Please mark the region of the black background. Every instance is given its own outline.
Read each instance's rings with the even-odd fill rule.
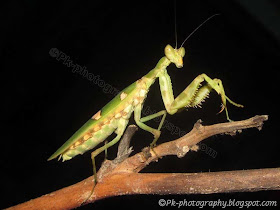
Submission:
[[[96,1],[81,2],[75,1],[62,1],[44,3],[35,1],[9,2],[1,8],[2,19],[1,30],[1,91],[2,95],[1,158],[1,191],[1,208],[11,206],[76,183],[93,174],[89,152],[66,162],[46,161],[48,157],[70,137],[80,126],[109,101],[113,98],[111,94],[82,75],[72,72],[72,68],[50,55],[50,50],[55,48],[67,55],[73,64],[86,67],[88,72],[98,76],[106,83],[117,89],[121,90],[141,77],[154,67],[163,54],[163,50],[167,43],[175,46],[174,31],[174,1],[117,1],[113,3]],[[280,65],[279,40],[279,17],[265,7],[261,8],[261,2],[278,12],[280,7],[273,1],[251,1],[247,9],[235,1],[177,1],[177,29],[179,46],[191,31],[207,18],[216,13],[222,14],[214,18],[195,33],[185,44],[186,52],[183,69],[178,69],[173,65],[167,68],[172,80],[175,97],[198,75],[204,72],[212,78],[220,78],[223,82],[227,95],[233,100],[246,106],[242,109],[229,105],[229,115],[234,120],[242,120],[258,114],[269,114],[269,120],[260,132],[256,129],[247,130],[236,136],[214,136],[204,141],[205,146],[218,152],[215,158],[203,151],[189,153],[182,160],[175,157],[165,157],[157,163],[150,164],[143,172],[202,172],[252,169],[276,167],[280,166],[277,114],[279,89],[278,85]],[[279,200],[280,191],[263,191],[265,192],[204,195],[174,195],[162,196],[148,195],[124,196],[102,200],[80,209],[128,206],[133,209],[148,207],[155,209],[163,209],[158,204],[159,198],[182,200],[230,200]],[[204,104],[202,109],[190,109],[168,117],[167,121],[185,131],[190,131],[194,123],[200,118],[205,125],[226,121],[225,114],[215,115],[220,109],[220,98],[213,92]],[[156,111],[164,109],[157,81],[150,91],[145,105]],[[152,141],[152,134],[139,130],[131,142],[136,153]],[[159,143],[178,138],[164,128]],[[116,152],[116,145],[109,150],[109,158],[114,159]],[[261,22],[251,11],[256,11],[266,22]],[[104,158],[103,154],[97,158],[98,168]],[[151,121],[149,124],[156,127],[157,123]]]

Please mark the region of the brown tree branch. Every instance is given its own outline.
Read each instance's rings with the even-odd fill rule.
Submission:
[[[227,134],[234,135],[244,129],[256,127],[260,130],[264,122],[268,119],[268,115],[261,115],[246,120],[233,122],[223,123],[207,126],[203,126],[199,120],[190,132],[184,136],[176,140],[164,143],[156,147],[152,151],[148,148],[144,148],[143,151],[122,161],[105,161],[98,173],[98,178],[99,182],[95,188],[94,193],[87,201],[88,203],[108,197],[128,194],[190,194],[199,193],[203,194],[241,191],[280,190],[280,169],[264,169],[220,172],[173,174],[175,173],[159,174],[138,174],[145,166],[161,157],[168,155],[177,155],[179,158],[184,156],[189,151],[198,149],[197,143],[211,136],[218,134]],[[89,177],[81,182],[16,206],[9,209],[71,209],[80,206],[88,196],[93,186],[93,177]],[[129,148],[125,145],[124,148]],[[125,150],[129,153],[128,149]]]

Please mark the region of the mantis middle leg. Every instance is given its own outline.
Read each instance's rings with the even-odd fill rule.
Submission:
[[[154,114],[152,114],[148,116],[141,118],[142,104],[138,104],[135,108],[134,113],[134,118],[136,123],[140,128],[149,132],[153,134],[154,135],[154,139],[152,143],[151,142],[151,147],[154,147],[156,142],[160,135],[160,130],[162,126],[166,116],[166,110],[163,110]],[[145,122],[153,119],[159,117],[159,116],[163,116],[159,125],[157,129],[151,127],[143,123]]]

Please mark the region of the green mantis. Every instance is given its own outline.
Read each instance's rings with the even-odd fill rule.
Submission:
[[[167,71],[167,67],[174,63],[178,69],[183,67],[183,58],[185,54],[185,48],[181,46],[179,49],[167,45],[164,50],[165,56],[161,58],[154,68],[144,76],[124,89],[119,94],[100,110],[90,119],[67,141],[47,160],[51,160],[58,157],[64,161],[69,160],[94,148],[114,132],[116,133],[116,137],[106,144],[93,151],[91,155],[94,171],[95,184],[97,181],[95,162],[95,157],[115,144],[120,140],[127,126],[129,120],[133,113],[137,125],[142,129],[151,133],[155,137],[150,146],[153,148],[161,134],[161,128],[167,114],[173,115],[180,109],[187,107],[193,107],[200,106],[203,101],[207,98],[212,89],[220,95],[222,103],[222,108],[221,113],[224,109],[227,119],[230,120],[227,108],[227,101],[232,104],[238,107],[244,107],[234,102],[227,97],[224,90],[221,79],[212,79],[205,74],[200,74],[175,98],[173,94],[172,86],[170,77]],[[142,117],[141,113],[145,99],[151,86],[159,78],[160,90],[165,109],[149,116]],[[161,116],[162,117],[158,128],[152,128],[144,123],[148,121]],[[196,30],[202,25],[201,24]]]

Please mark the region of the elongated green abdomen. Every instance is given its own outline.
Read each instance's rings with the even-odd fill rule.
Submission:
[[[63,161],[68,160],[69,160],[77,155],[85,153],[87,151],[92,149],[102,142],[109,136],[117,129],[117,123],[118,119],[112,119],[109,124],[106,124],[101,127],[98,131],[91,133],[89,132],[83,136],[80,140],[77,141],[69,147],[66,151],[62,153],[62,157]]]
[[[99,111],[89,120],[67,141],[47,160],[51,160],[61,155],[63,158],[63,160],[68,160],[75,156],[79,154],[83,154],[84,152],[93,148],[98,144],[106,139],[110,135],[111,135],[118,126],[118,119],[121,117],[130,117],[131,113],[133,109],[132,105],[136,88],[136,83],[133,83],[122,91],[118,95]]]
[[[83,137],[83,136],[90,128],[95,127],[98,122],[91,119],[90,119],[77,131],[72,135],[70,139],[63,144],[55,153],[48,158],[48,160],[50,160],[54,159],[60,155],[66,150],[74,143],[79,139]]]

